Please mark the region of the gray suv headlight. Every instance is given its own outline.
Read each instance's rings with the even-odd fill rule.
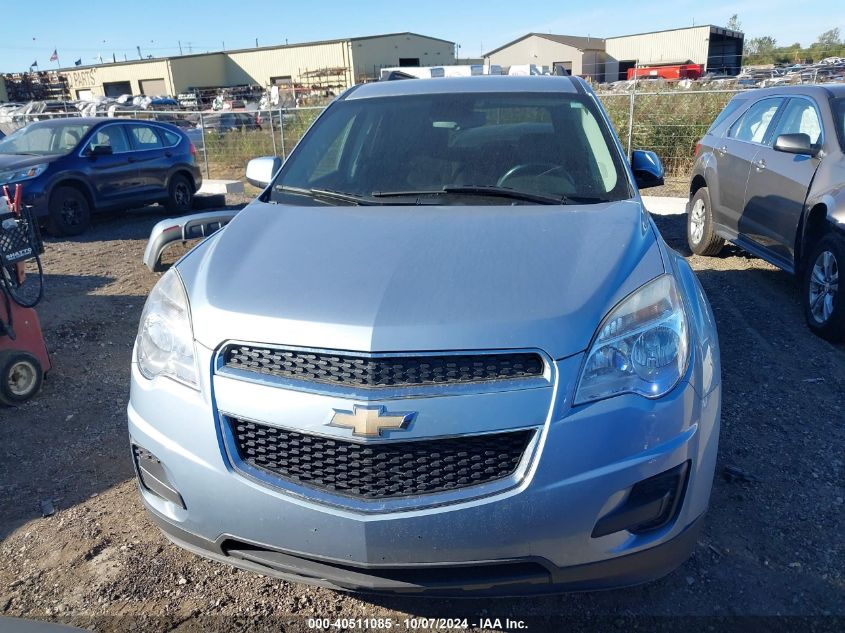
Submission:
[[[688,327],[682,301],[673,276],[663,275],[644,285],[621,302],[606,316],[593,339],[576,390],[575,405],[602,399],[625,393],[634,393],[650,398],[660,398],[673,388],[685,374],[689,357]]]
[[[166,376],[197,389],[199,385],[189,304],[183,283],[175,269],[170,269],[156,284],[147,300],[142,315],[136,342],[136,354],[139,370],[144,377],[152,379],[158,376]]]

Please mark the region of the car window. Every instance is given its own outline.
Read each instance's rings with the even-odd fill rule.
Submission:
[[[0,154],[58,155],[66,153],[74,149],[89,130],[92,125],[61,121],[63,122],[35,123],[20,129],[0,141]]]
[[[161,140],[152,127],[141,125],[132,125],[130,128],[136,149],[143,150],[154,149],[163,147]]]
[[[169,130],[163,130],[163,134],[165,138],[166,142],[168,146],[175,146],[181,141],[181,137],[176,133]]]
[[[712,133],[712,131],[747,102],[747,99],[735,97],[730,101],[714,120],[709,128],[707,134]]]
[[[765,138],[766,132],[774,116],[782,102],[783,98],[769,98],[760,101],[751,106],[748,110],[730,129],[729,136],[738,140],[756,143],[762,143]]]
[[[86,149],[93,149],[94,147],[103,146],[111,147],[113,153],[118,153],[130,151],[129,145],[122,126],[118,125],[109,125],[96,131],[95,131]]]
[[[831,102],[831,108],[833,116],[835,129],[841,146],[845,151],[845,99],[836,99]]]
[[[779,121],[773,138],[783,134],[795,134],[802,133],[809,135],[811,144],[819,144],[821,137],[821,126],[818,113],[813,103],[806,99],[790,99]]]
[[[275,184],[273,195],[284,192],[284,187],[302,189],[322,188],[363,196],[403,191],[440,192],[445,187],[502,187],[520,192],[589,202],[628,199],[630,191],[619,153],[609,129],[589,96],[572,94],[502,94],[464,93],[415,95],[335,102],[318,120],[287,161]],[[491,200],[488,204],[513,204],[512,199]],[[443,204],[463,204],[442,197]]]

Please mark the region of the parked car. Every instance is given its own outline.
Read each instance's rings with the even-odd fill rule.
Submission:
[[[696,148],[697,156],[692,173],[688,211],[688,242],[694,254],[717,256],[727,240],[798,277],[807,324],[816,334],[833,341],[845,339],[845,301],[839,287],[839,276],[845,261],[845,85],[783,87],[750,91],[735,96],[717,118]]]
[[[94,118],[65,118],[36,122],[22,128],[0,141],[0,185],[23,183],[24,203],[32,206],[36,216],[43,218],[53,235],[78,235],[87,229],[93,212],[130,208],[153,203],[164,203],[170,212],[183,213],[191,210],[193,196],[200,186],[202,179],[196,160],[196,150],[182,131],[171,125],[149,121]]]
[[[528,593],[628,585],[662,576],[687,559],[709,500],[718,443],[721,398],[719,352],[714,320],[702,290],[685,259],[667,247],[644,207],[637,188],[662,184],[662,164],[652,152],[634,152],[631,167],[589,84],[577,77],[484,77],[382,81],[351,88],[327,107],[281,167],[279,158],[256,159],[246,168],[249,180],[268,188],[248,206],[165,273],[146,302],[133,355],[128,427],[143,501],[157,524],[177,543],[210,558],[266,574],[349,590],[433,593]]]
[[[222,134],[235,131],[247,131],[260,130],[261,126],[259,123],[255,114],[244,112],[222,112],[224,113],[204,115],[197,127],[202,127],[207,132]]]

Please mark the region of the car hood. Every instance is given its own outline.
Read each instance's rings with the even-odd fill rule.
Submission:
[[[557,359],[585,350],[606,312],[627,294],[665,271],[657,239],[639,201],[634,200],[598,205],[572,206],[497,205],[485,207],[391,206],[296,207],[254,202],[237,215],[227,227],[176,265],[188,289],[196,341],[212,350],[227,340],[329,349],[377,352],[538,348]]]
[[[33,165],[52,162],[62,156],[57,155],[32,155],[4,154],[0,153],[0,171],[12,169],[28,167]]]

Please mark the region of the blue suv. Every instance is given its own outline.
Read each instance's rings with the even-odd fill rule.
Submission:
[[[0,185],[23,183],[25,204],[30,205],[36,216],[44,218],[51,234],[59,236],[79,235],[87,229],[93,212],[124,209],[161,202],[173,213],[184,213],[192,208],[193,196],[200,186],[201,177],[195,148],[186,135],[175,126],[147,121],[76,117],[35,122],[0,140]]]

